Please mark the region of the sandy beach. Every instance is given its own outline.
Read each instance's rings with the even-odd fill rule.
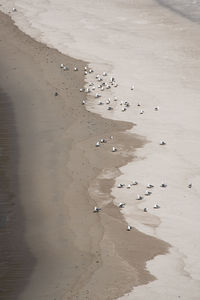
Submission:
[[[15,27],[8,17],[1,15],[0,41],[0,86],[4,100],[8,101],[13,121],[9,132],[16,132],[10,155],[14,172],[6,184],[14,182],[11,194],[16,190],[15,202],[20,204],[17,212],[20,230],[13,231],[11,224],[6,225],[8,213],[4,209],[3,224],[8,226],[10,236],[20,231],[18,240],[30,264],[25,263],[21,278],[15,264],[10,263],[10,270],[14,267],[16,293],[19,299],[99,299],[144,300],[167,299],[200,300],[199,230],[200,190],[200,132],[199,127],[200,59],[199,46],[200,0],[106,0],[99,1],[87,0],[48,0],[33,1],[30,6],[29,0],[0,0],[0,9],[10,16],[20,30]],[[96,142],[103,138],[108,141],[95,148]],[[94,206],[102,208],[98,214],[92,213]],[[66,71],[59,67],[61,63],[68,67]],[[125,203],[123,210],[118,208],[120,202]],[[85,94],[79,90],[91,91]],[[133,227],[127,232],[127,225]],[[17,154],[17,158],[12,158],[13,153]],[[2,167],[12,169],[10,165]],[[79,71],[74,72],[75,65]],[[91,68],[95,72],[87,72]]]
[[[17,235],[9,241],[8,247],[10,255],[0,287],[1,299],[105,299],[114,299],[130,291],[132,287],[149,282],[155,278],[144,268],[147,261],[156,255],[167,253],[169,244],[135,230],[126,232],[127,223],[114,204],[110,193],[115,177],[120,174],[118,168],[126,164],[133,159],[134,151],[145,143],[142,138],[124,132],[132,128],[132,123],[108,120],[86,110],[81,103],[84,95],[78,91],[84,84],[84,73],[72,71],[75,64],[81,71],[87,63],[62,55],[57,51],[33,40],[15,27],[9,17],[0,13],[0,80],[4,101],[10,105],[12,113],[9,126],[13,125],[12,152],[9,157],[12,164],[10,179],[15,182],[16,188],[9,187],[8,192],[16,193],[12,201],[15,208],[9,208],[10,214],[6,210],[4,215],[9,217],[8,221],[1,229],[1,241],[6,245],[5,232],[9,231],[10,237]],[[108,140],[104,148],[99,149],[95,147],[96,140],[103,137]],[[111,151],[113,143],[120,145],[120,151],[113,155]],[[99,215],[92,212],[95,205],[101,206],[103,210]],[[61,62],[65,62],[70,70],[63,72],[59,67]],[[17,218],[14,223],[12,214],[17,212]],[[107,174],[107,179],[101,177],[102,173]],[[109,140],[110,135],[114,136],[114,140]],[[96,194],[97,189],[102,192]],[[12,264],[14,264],[14,278]],[[26,268],[21,266],[22,261]],[[19,252],[21,259],[17,258]]]

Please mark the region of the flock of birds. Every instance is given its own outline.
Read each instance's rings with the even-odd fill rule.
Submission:
[[[107,81],[103,79],[107,77],[107,72],[103,72],[102,76],[98,73],[96,76],[97,85],[95,86],[94,82],[89,82],[89,86],[85,88],[81,88],[79,92],[91,93],[92,91],[96,91],[95,96],[97,99],[102,97],[101,91],[102,92],[111,88],[113,87],[117,88],[118,87],[118,83],[116,82],[114,77],[109,77],[111,78]],[[113,110],[113,106],[111,106],[111,98],[107,98],[104,103],[101,99],[98,101],[98,105],[102,105],[106,104],[107,106],[107,110]],[[121,109],[122,112],[124,112],[130,107],[130,103],[129,102],[125,100],[126,101],[120,101]],[[85,67],[84,74],[86,75],[94,72],[92,69],[87,70],[87,67]],[[155,112],[159,110],[159,105],[154,108]],[[114,102],[118,102],[118,97],[114,97]],[[139,113],[144,115],[144,110],[141,109]],[[86,100],[83,100],[82,103],[83,105],[86,104]],[[139,101],[137,104],[138,108],[139,106],[140,108],[141,104]],[[132,92],[134,89],[134,85],[132,85],[131,88]],[[78,70],[75,66],[74,70],[76,71]]]
[[[91,92],[95,93],[95,98],[98,99],[102,97],[102,92],[107,89],[111,89],[111,87],[118,88],[118,83],[116,82],[114,77],[110,77],[110,79],[106,80],[107,76],[107,72],[103,72],[101,77],[98,73],[95,77],[96,82],[89,82],[88,86],[84,87],[85,88],[80,88],[80,92],[91,93]],[[125,188],[129,189],[133,186],[139,185],[137,181],[134,181],[127,185],[121,183],[116,187],[121,188]],[[120,101],[120,105],[122,106],[121,111],[124,112],[130,107],[130,103],[127,101]],[[147,189],[144,194],[144,196],[149,196],[153,193],[150,191],[155,186],[149,183],[146,187]],[[107,98],[105,102],[107,106],[107,110],[113,110],[113,107],[111,105],[111,98]],[[100,147],[102,144],[108,142],[104,137],[96,142],[96,147]],[[84,67],[84,75],[92,74],[94,72],[92,68]],[[117,206],[121,209],[125,208],[126,203],[120,202]],[[64,71],[69,70],[68,67],[61,63],[60,68]],[[101,208],[95,206],[93,210],[94,213],[97,213],[101,211]],[[163,181],[160,186],[162,188],[167,188],[167,184]],[[142,200],[143,196],[138,194],[135,200]],[[162,139],[159,144],[162,146],[166,145],[166,142]],[[160,207],[157,203],[152,207],[155,209],[159,209]],[[101,100],[98,100],[98,105],[102,105],[105,103]],[[117,148],[113,146],[111,151],[116,153]],[[129,224],[126,229],[129,231],[133,228]],[[159,106],[154,107],[154,111],[159,111]],[[75,66],[73,71],[77,72],[79,68]],[[148,212],[148,208],[146,206],[143,210],[144,212]],[[86,105],[86,100],[82,100],[82,105]],[[133,85],[129,88],[133,91],[135,86]],[[118,97],[114,97],[114,102],[118,101]],[[140,110],[140,114],[144,114],[144,110]],[[188,188],[192,188],[191,182],[188,186]],[[138,103],[137,106],[140,107],[142,103]],[[113,139],[113,135],[108,138]]]
[[[116,82],[114,77],[110,77],[110,80],[107,81],[103,79],[107,77],[107,73],[103,72],[102,76],[98,74],[96,76],[97,86],[95,86],[94,82],[89,82],[89,86],[85,88],[80,88],[80,92],[83,92],[88,93],[96,91],[95,98],[98,98],[97,99],[102,97],[101,93],[105,90],[111,89],[111,87],[115,87],[116,88],[118,87],[118,83]],[[121,111],[124,112],[130,107],[130,103],[127,101],[120,101],[120,105],[122,106]],[[145,196],[149,196],[153,193],[148,189],[152,189],[154,187],[152,184],[148,184],[146,192],[144,194]],[[111,111],[114,108],[110,105],[111,103],[111,98],[108,98],[105,102],[107,106],[107,110]],[[86,75],[90,74],[94,72],[93,69],[85,67],[84,70],[84,75]],[[103,138],[96,142],[96,147],[100,147],[100,144],[108,142]],[[127,185],[127,189],[130,189],[132,185],[133,186],[138,184],[137,180],[132,182],[132,183]],[[62,63],[59,67],[65,71],[70,69]],[[97,213],[102,209],[95,206],[93,210],[94,213]],[[124,208],[126,204],[121,202],[120,202],[118,206],[120,209]],[[166,188],[168,184],[164,183],[160,183],[162,188]],[[120,184],[116,187],[120,188],[124,188],[126,184]],[[161,207],[157,204],[156,204],[152,207],[155,209],[159,209]],[[97,105],[102,105],[105,103],[101,100],[99,100]],[[144,198],[140,195],[137,195],[137,200],[141,200]],[[159,145],[166,145],[165,141],[161,140]],[[11,12],[17,12],[17,8],[13,7]],[[116,152],[117,148],[113,146],[112,148],[112,152]],[[154,111],[159,111],[159,106],[154,107]],[[132,227],[128,224],[127,230],[130,231]],[[142,108],[139,113],[144,115],[144,111]],[[74,69],[75,72],[78,71],[78,67],[75,66]],[[82,100],[82,104],[84,105],[86,104],[86,100]],[[148,212],[148,208],[144,207],[144,212]],[[133,91],[134,89],[134,85],[132,85],[130,89]],[[118,101],[118,97],[114,97],[114,101]],[[192,188],[192,184],[188,184],[188,188]],[[138,102],[137,106],[140,107],[141,103]],[[55,96],[59,95],[57,94],[59,93],[55,92]],[[110,139],[113,139],[113,136],[110,136]]]

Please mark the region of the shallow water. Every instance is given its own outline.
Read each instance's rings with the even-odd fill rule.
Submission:
[[[159,3],[166,7],[187,18],[195,22],[200,23],[200,0],[157,0],[158,2]]]

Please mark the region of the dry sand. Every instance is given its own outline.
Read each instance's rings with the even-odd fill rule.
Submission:
[[[83,95],[78,89],[84,85],[82,72],[73,72],[72,68],[76,64],[82,71],[85,63],[68,57],[33,40],[18,30],[9,18],[1,13],[0,18],[0,77],[1,87],[8,98],[13,112],[12,118],[17,146],[13,144],[10,156],[16,171],[9,176],[16,176],[16,195],[12,200],[18,208],[18,221],[12,226],[12,212],[7,223],[1,230],[8,230],[11,237],[16,232],[21,232],[11,241],[13,249],[21,244],[20,253],[25,252],[28,258],[27,269],[20,271],[21,266],[15,266],[14,282],[9,286],[11,276],[12,262],[16,253],[10,250],[11,259],[6,267],[7,273],[0,285],[1,299],[18,299],[22,300],[49,299],[114,299],[131,290],[132,286],[146,283],[154,279],[145,268],[145,262],[158,254],[166,253],[168,244],[139,232],[134,229],[130,232],[126,231],[127,224],[117,209],[112,203],[112,198],[109,194],[115,177],[119,174],[118,168],[130,161],[135,149],[142,146],[143,142],[139,137],[122,134],[125,130],[132,128],[132,124],[104,119],[85,110],[81,103]],[[98,149],[94,145],[100,137],[108,138],[112,134],[114,139]],[[102,213],[93,214],[92,210],[96,203],[102,207]],[[119,153],[111,153],[113,143],[121,144]],[[64,72],[58,67],[62,61],[69,67],[69,71]],[[108,180],[101,180],[101,174],[109,170]],[[102,193],[98,198],[94,191],[96,186]],[[1,246],[6,243],[5,235],[1,235],[2,239]],[[53,96],[56,90],[59,96]],[[23,292],[19,293],[26,283]]]

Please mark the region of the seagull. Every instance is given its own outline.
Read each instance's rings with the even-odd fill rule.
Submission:
[[[116,152],[118,150],[114,147],[112,147],[112,152]]]
[[[74,67],[74,71],[78,71],[78,68],[76,67]]]
[[[192,188],[192,183],[188,185],[188,188]]]
[[[133,181],[132,184],[133,185],[137,185],[139,183],[137,181]]]
[[[128,225],[127,227],[127,231],[130,231],[132,228],[132,226]]]
[[[142,200],[142,196],[138,195],[137,196],[137,200]]]
[[[146,191],[145,194],[147,196],[151,195],[151,192],[150,191]]]
[[[119,203],[118,207],[120,208],[124,208],[125,204],[126,203]]]
[[[164,141],[160,141],[160,145],[166,145],[166,142]]]
[[[102,209],[95,206],[93,210],[94,213],[96,213],[100,211]]]
[[[96,147],[99,147],[100,146],[100,142],[99,141],[96,143]]]
[[[117,188],[118,187],[119,188],[123,188],[124,186],[124,184],[120,184],[122,183],[118,184]]]
[[[97,98],[101,97],[101,95],[97,93],[95,96]]]
[[[101,139],[100,142],[102,143],[106,143],[106,140],[105,139]]]
[[[163,183],[161,183],[160,187],[164,187],[163,188],[167,187],[167,184]]]
[[[148,188],[152,188],[155,187],[151,184],[148,184],[147,187]]]
[[[157,204],[155,204],[153,208],[155,209],[159,209],[161,207]]]
[[[144,212],[147,212],[147,208],[144,208]]]
[[[128,107],[131,105],[126,101],[125,100],[124,104],[127,108]]]

